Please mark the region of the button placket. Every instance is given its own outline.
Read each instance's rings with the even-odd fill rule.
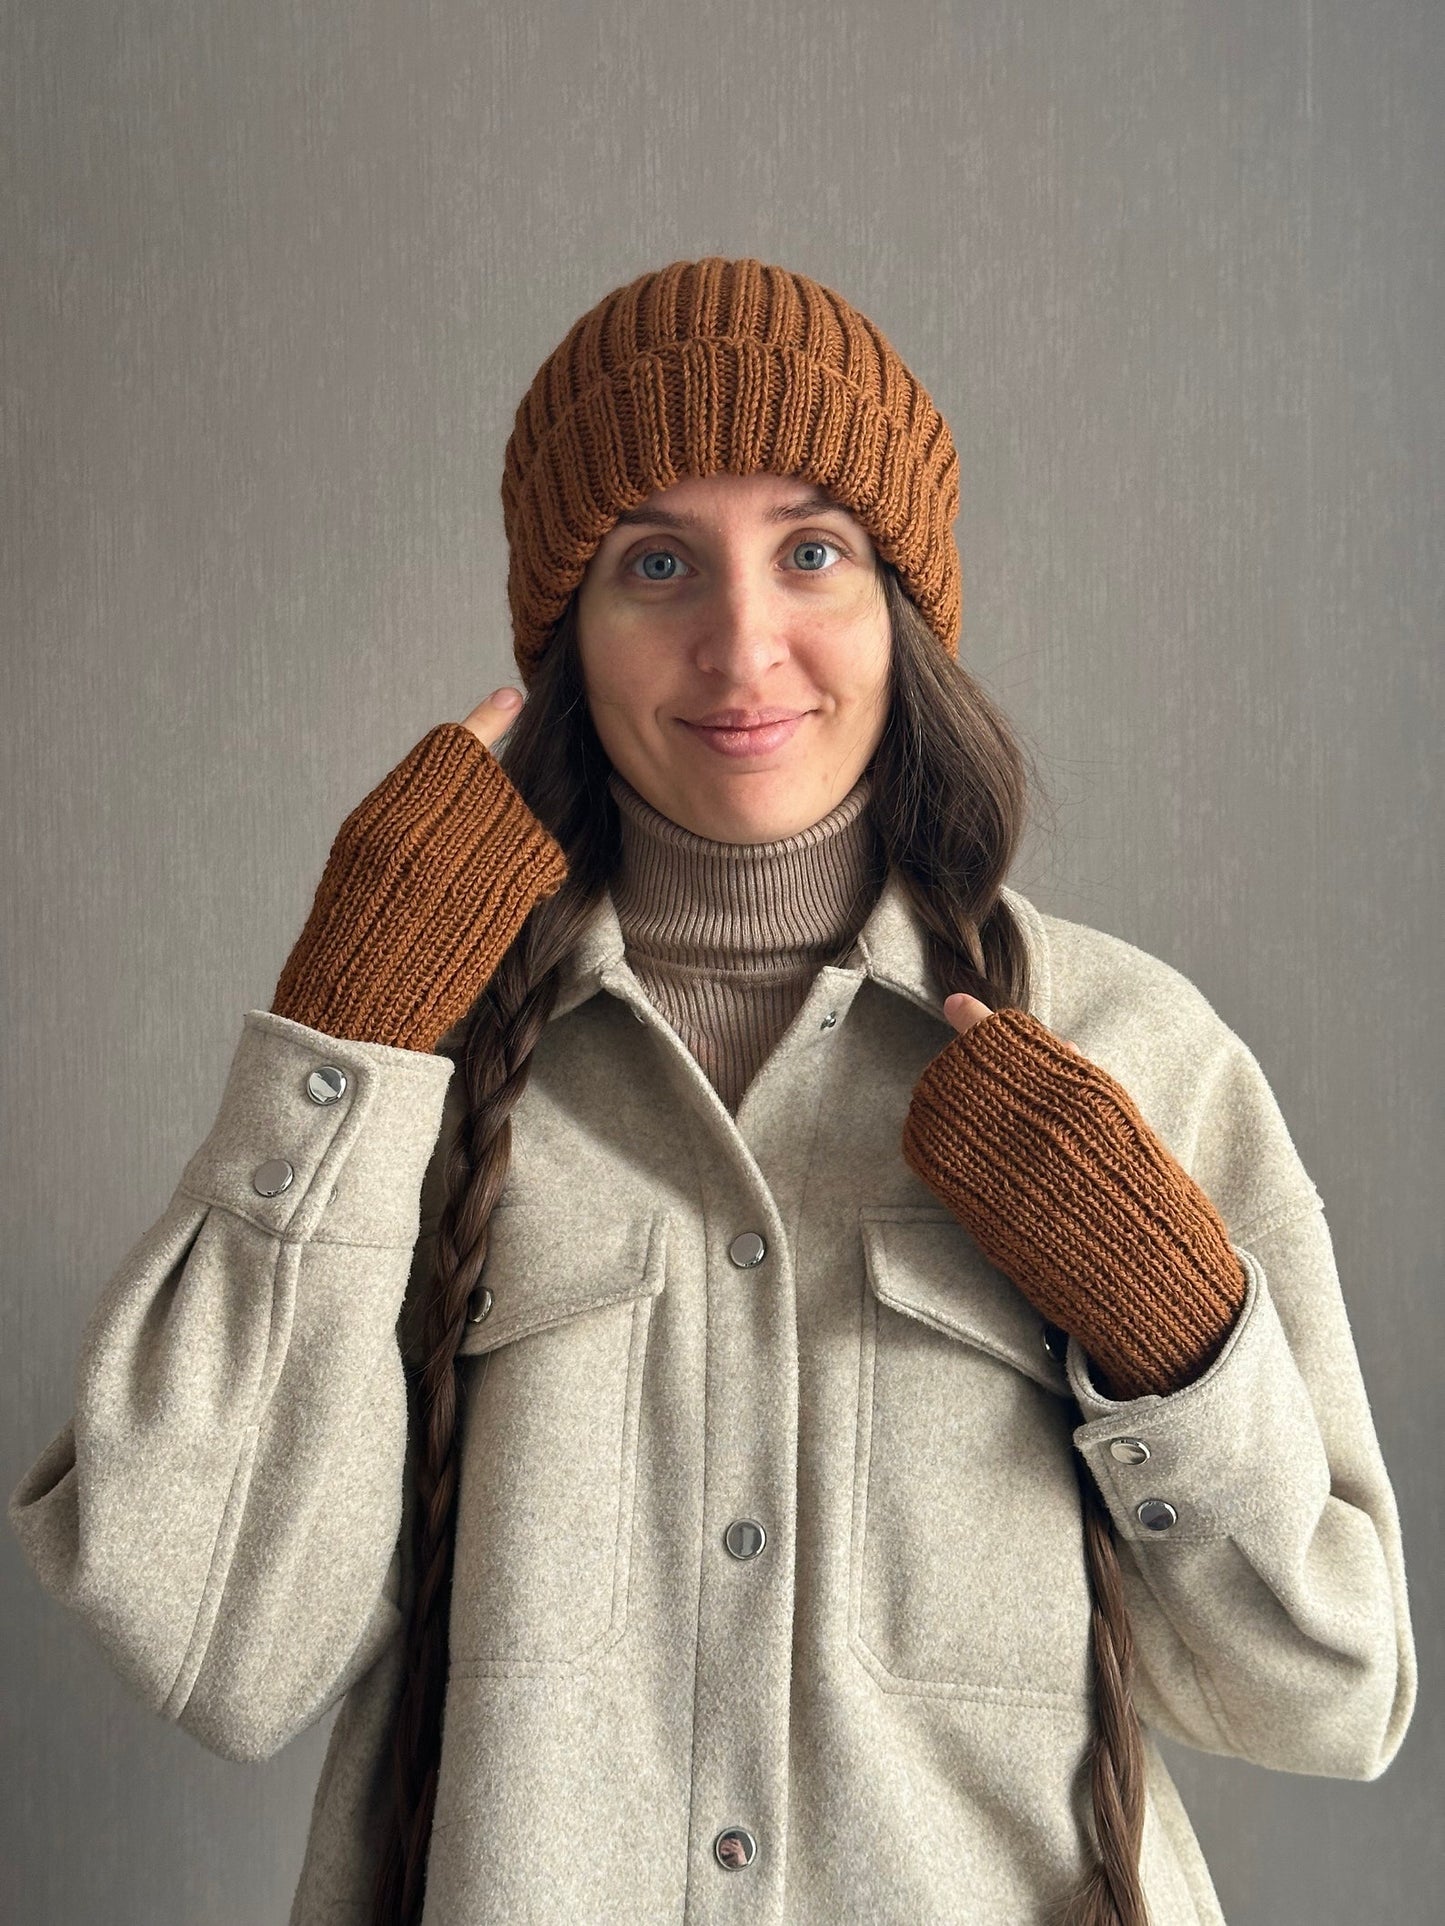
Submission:
[[[790,1066],[775,1058],[735,1127],[710,1104],[701,1122],[718,1148],[703,1183],[707,1289],[706,1344],[727,1369],[709,1368],[705,1385],[707,1434],[727,1443],[715,1456],[715,1470],[726,1497],[707,1525],[697,1612],[698,1769],[692,1778],[689,1804],[695,1861],[770,1912],[782,1904],[782,1863],[768,1845],[774,1814],[786,1813],[791,1698],[787,1667],[793,1633],[794,1576],[791,1531],[796,1491],[797,1420],[796,1320],[786,1301],[794,1288],[787,1226],[794,1199],[774,1194],[770,1178],[779,1165],[791,1176],[786,1150],[812,1115]],[[844,1029],[839,998],[824,993],[788,1046],[801,1054],[829,1009],[837,1003],[839,1020],[829,1039]],[[779,1422],[757,1425],[760,1399]],[[737,1142],[740,1134],[752,1156],[745,1176]]]

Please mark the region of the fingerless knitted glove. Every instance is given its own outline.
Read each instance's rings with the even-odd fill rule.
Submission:
[[[1201,1373],[1217,1355],[1244,1301],[1247,1279],[1214,1205],[1149,1126],[1119,1082],[1020,1008],[992,1012],[940,1050],[915,1085],[903,1133],[904,1158],[1046,1320],[1075,1336],[1096,1368],[1095,1381],[1107,1397],[1124,1398],[1175,1390]]]
[[[470,1009],[538,900],[555,894],[568,874],[564,852],[531,811],[490,750],[461,722],[435,726],[347,817],[336,835],[308,918],[278,980],[272,1011],[337,1037],[373,1041],[427,1052]]]

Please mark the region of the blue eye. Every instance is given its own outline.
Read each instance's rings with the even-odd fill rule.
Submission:
[[[628,565],[629,572],[642,565],[645,579],[654,582],[665,582],[678,579],[679,559],[672,551],[658,549],[646,551],[632,560]],[[821,558],[824,551],[830,550],[840,556],[844,553],[840,546],[820,538],[809,538],[794,545],[792,556],[810,555],[817,559],[803,563],[799,572],[812,573],[827,573],[828,565]],[[662,570],[655,570],[650,566],[654,561],[663,565]]]

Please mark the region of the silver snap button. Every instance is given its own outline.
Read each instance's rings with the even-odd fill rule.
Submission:
[[[757,1233],[751,1231],[740,1234],[733,1239],[729,1247],[729,1254],[735,1265],[744,1268],[754,1267],[762,1261],[767,1249],[764,1239]]]
[[[1142,1502],[1136,1509],[1136,1517],[1149,1531],[1160,1532],[1170,1529],[1177,1521],[1178,1514],[1173,1506],[1162,1500],[1153,1499]]]
[[[1067,1350],[1067,1333],[1056,1325],[1046,1322],[1042,1328],[1041,1337],[1044,1350],[1055,1362],[1064,1362]]]
[[[738,1519],[729,1524],[724,1535],[724,1543],[731,1556],[740,1561],[754,1557],[763,1549],[766,1542],[765,1528],[758,1521],[751,1519]]]
[[[720,1832],[714,1842],[714,1854],[719,1864],[728,1869],[740,1869],[752,1863],[757,1854],[757,1841],[747,1828],[731,1827]]]
[[[479,1286],[471,1294],[468,1301],[467,1322],[478,1325],[487,1317],[493,1305],[493,1294],[487,1286]]]
[[[252,1180],[254,1189],[262,1196],[271,1197],[283,1192],[293,1182],[294,1170],[288,1161],[279,1158],[266,1161],[254,1171]]]
[[[820,1024],[820,1029],[827,1029],[835,1026],[837,1021],[836,1012],[830,1011],[825,1015]]]
[[[1146,1461],[1150,1456],[1149,1446],[1140,1439],[1131,1437],[1121,1437],[1110,1441],[1109,1450],[1112,1457],[1121,1463],[1138,1464]]]
[[[312,1070],[306,1080],[305,1087],[308,1098],[320,1105],[327,1105],[338,1101],[348,1085],[345,1073],[338,1066],[326,1064]]]

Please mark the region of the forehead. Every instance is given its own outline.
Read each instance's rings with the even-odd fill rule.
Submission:
[[[690,476],[648,496],[642,503],[617,515],[613,527],[624,529],[635,526],[691,528],[721,521],[778,525],[829,512],[854,522],[852,514],[820,487],[799,476],[782,476],[766,473],[744,476],[722,473],[703,477]]]

